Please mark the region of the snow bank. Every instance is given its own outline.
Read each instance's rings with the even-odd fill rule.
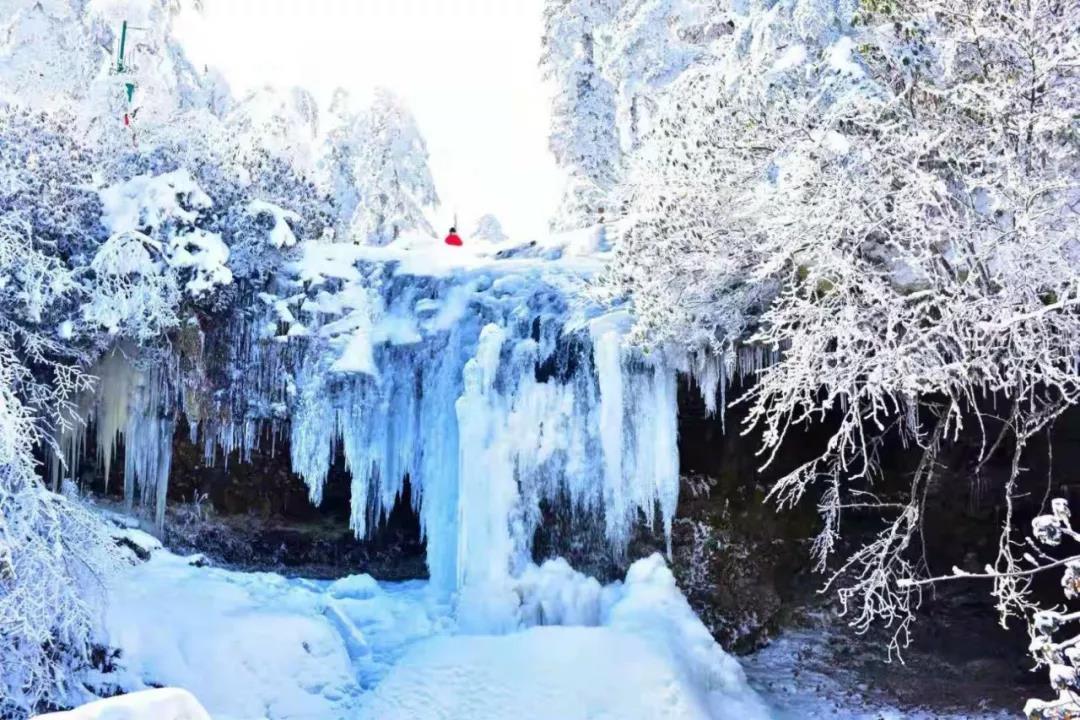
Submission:
[[[156,553],[150,562],[135,567],[112,595],[105,623],[110,644],[120,649],[123,671],[109,679],[127,690],[139,690],[154,682],[188,688],[216,718],[323,718],[343,716],[361,692],[345,644],[334,626],[321,615],[320,595],[276,575],[234,573],[208,568],[193,568],[183,559],[167,553]]]
[[[37,716],[35,720],[210,720],[210,716],[190,692],[178,688],[157,688],[128,694],[96,701],[67,712],[53,713]]]

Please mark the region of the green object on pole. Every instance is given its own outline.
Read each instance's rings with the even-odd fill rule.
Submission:
[[[127,100],[129,104],[132,102],[134,90],[135,90],[135,84],[131,82],[127,82],[125,85]]]
[[[122,24],[121,34],[119,48],[119,52],[117,60],[117,73],[124,73],[124,57],[126,45],[127,25],[128,25],[126,19]]]

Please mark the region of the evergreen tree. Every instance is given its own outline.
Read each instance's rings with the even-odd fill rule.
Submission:
[[[434,236],[434,231],[425,214],[425,209],[438,206],[438,198],[428,164],[428,150],[412,114],[396,96],[384,89],[378,89],[372,106],[357,122],[355,137],[355,177],[359,203],[352,219],[351,234],[354,241],[368,244],[385,245],[396,240],[404,231],[419,230]]]
[[[559,211],[552,224],[557,230],[587,226],[608,219],[607,196],[620,176],[621,161],[615,121],[615,94],[612,85],[602,75],[599,62],[599,34],[617,9],[614,0],[548,0],[544,9],[544,49],[541,61],[546,77],[555,83],[550,147],[559,165],[566,170],[569,176]]]
[[[336,241],[351,241],[350,229],[351,223],[360,203],[360,198],[356,175],[358,143],[357,133],[360,117],[350,109],[351,100],[347,91],[342,88],[336,88],[329,110],[329,128],[322,143],[320,165],[320,178],[326,192],[333,200],[335,208],[334,237]]]

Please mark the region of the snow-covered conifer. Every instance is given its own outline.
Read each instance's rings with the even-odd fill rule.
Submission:
[[[629,0],[621,5],[608,27],[602,55],[602,70],[616,90],[616,122],[622,154],[628,154],[635,150],[643,137],[649,130],[666,86],[675,80],[695,62],[707,54],[707,39],[712,39],[714,25],[718,25],[721,19],[716,3],[707,3],[700,0]]]
[[[358,131],[362,128],[361,117],[351,107],[350,95],[343,88],[337,88],[334,93],[329,110],[328,128],[322,141],[320,160],[320,179],[328,195],[333,198],[336,214],[333,228],[335,241],[351,241],[350,226],[361,200],[357,180]]]
[[[567,184],[553,226],[559,229],[585,227],[612,217],[607,197],[620,176],[622,163],[615,120],[615,92],[610,82],[603,76],[600,66],[600,34],[615,12],[617,4],[612,0],[547,0],[544,7],[544,28],[542,65],[546,76],[554,85],[550,147],[558,163],[568,174]]]
[[[388,90],[378,89],[372,105],[357,122],[355,137],[355,177],[359,203],[352,220],[350,232],[354,241],[363,244],[384,245],[394,241],[405,231],[418,230],[434,236],[434,231],[425,214],[426,210],[437,206],[438,198],[428,164],[428,153],[426,145],[413,116],[401,100]]]
[[[302,174],[313,177],[316,169],[316,140],[319,130],[318,105],[309,92],[300,88],[281,89],[272,87],[263,87],[248,94],[231,109],[225,120],[230,140],[241,160],[248,160],[252,154],[266,153],[283,161]]]

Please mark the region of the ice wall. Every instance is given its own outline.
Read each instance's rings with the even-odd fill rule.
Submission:
[[[312,500],[318,503],[333,456],[339,447],[352,474],[352,528],[363,536],[393,508],[407,475],[428,545],[428,565],[436,585],[447,590],[496,585],[528,565],[543,501],[563,501],[603,522],[614,553],[623,552],[635,522],[660,516],[668,533],[677,501],[676,369],[659,354],[650,358],[623,347],[623,334],[630,320],[622,313],[608,314],[580,300],[591,266],[557,259],[481,260],[461,265],[419,264],[412,257],[362,249],[311,245],[293,270],[304,296],[291,302],[288,327],[278,331],[306,337],[290,411],[290,447],[293,467],[308,483]]]

